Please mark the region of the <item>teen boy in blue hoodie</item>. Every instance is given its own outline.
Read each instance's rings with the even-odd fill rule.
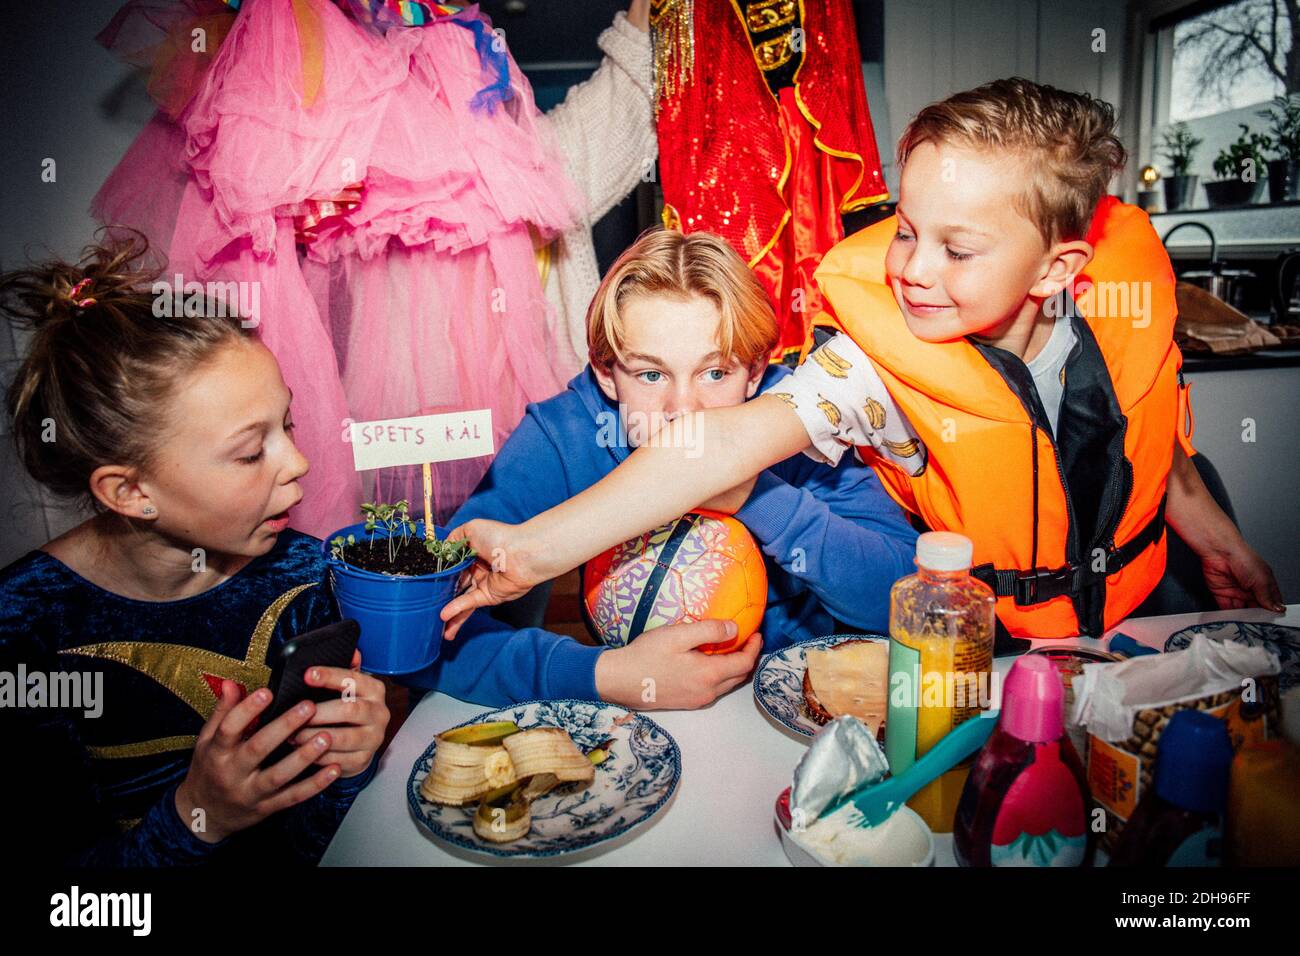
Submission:
[[[653,629],[621,648],[593,647],[537,627],[515,628],[479,610],[429,669],[405,679],[407,683],[491,706],[538,698],[602,699],[642,709],[702,707],[749,677],[759,651],[843,630],[886,630],[891,583],[911,571],[916,533],[869,470],[843,458],[836,468],[797,454],[710,504],[733,513],[754,535],[765,555],[769,586],[761,632],[734,654],[706,655],[693,648],[734,636],[734,623],[709,621]],[[528,406],[524,419],[500,450],[485,479],[449,523],[453,528],[477,517],[520,523],[583,491],[609,473],[664,422],[696,409],[740,404],[791,372],[766,361],[777,339],[777,323],[762,288],[737,254],[715,235],[656,231],[645,234],[614,263],[594,298],[588,316],[589,365],[557,396]]]

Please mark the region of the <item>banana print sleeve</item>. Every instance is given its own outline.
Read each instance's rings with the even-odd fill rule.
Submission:
[[[894,402],[873,365],[853,340],[844,333],[839,333],[811,353],[795,371],[772,385],[765,393],[781,399],[796,411],[808,432],[811,444],[805,453],[814,460],[836,466],[845,451],[856,446],[870,446],[883,458],[894,463],[912,475],[919,475],[926,466],[926,451],[903,412]]]

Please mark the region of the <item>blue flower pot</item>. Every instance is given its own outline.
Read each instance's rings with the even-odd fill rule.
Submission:
[[[438,614],[455,595],[460,574],[473,562],[472,558],[442,572],[417,576],[397,576],[361,570],[334,558],[330,552],[330,540],[352,534],[361,543],[369,539],[363,522],[338,529],[324,540],[323,550],[330,573],[333,590],[343,617],[355,619],[360,625],[359,647],[362,658],[362,669],[369,673],[388,675],[406,674],[422,670],[438,659],[445,625]],[[423,521],[418,521],[414,538],[405,547],[423,547]],[[388,537],[384,528],[376,528],[376,548]],[[448,530],[435,525],[435,537],[443,538]]]

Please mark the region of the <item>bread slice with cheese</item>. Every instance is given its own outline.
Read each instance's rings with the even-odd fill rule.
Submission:
[[[805,703],[812,719],[819,724],[824,724],[833,718],[847,714],[858,718],[878,737],[883,726],[887,707],[888,643],[884,641],[848,640],[827,648],[809,649],[805,655],[806,669],[803,684]]]

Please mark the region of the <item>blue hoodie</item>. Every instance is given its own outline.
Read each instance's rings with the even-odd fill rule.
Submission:
[[[837,620],[859,629],[879,632],[887,629],[890,587],[899,577],[912,572],[916,533],[867,467],[846,455],[834,469],[799,453],[760,474],[748,501],[735,515],[749,529],[764,551],[769,585],[766,610],[761,627],[765,652],[834,631]],[[605,397],[589,365],[556,397],[528,405],[524,419],[502,447],[478,488],[452,518],[450,528],[480,517],[519,524],[584,491],[611,472],[631,453],[618,404]],[[444,692],[463,700],[493,706],[534,699],[599,699],[595,684],[596,659],[609,648],[588,646],[541,628],[513,628],[480,609],[469,618],[454,641],[444,643],[439,660],[426,670],[402,679],[411,686]],[[760,393],[791,371],[772,365],[761,380]]]

